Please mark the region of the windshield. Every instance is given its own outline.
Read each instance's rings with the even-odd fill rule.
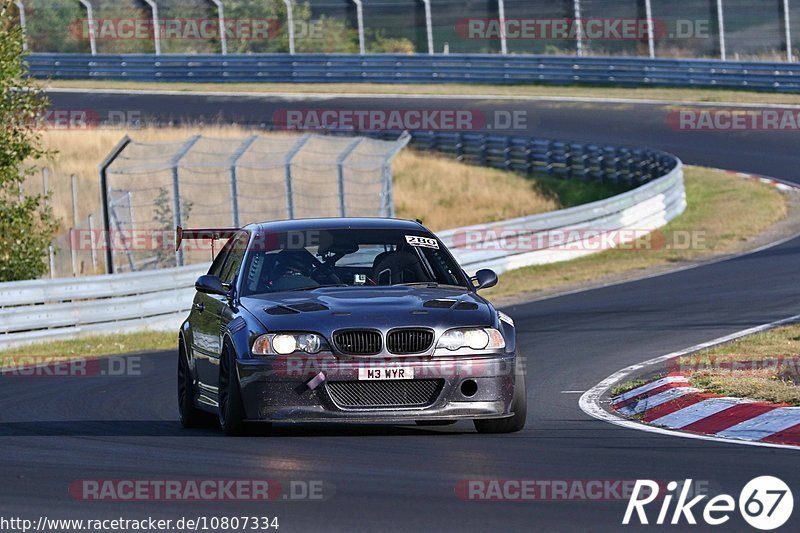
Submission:
[[[447,285],[466,287],[468,282],[457,264],[434,236],[424,231],[378,230],[319,230],[262,235],[256,237],[250,248],[243,273],[242,296],[272,292],[310,290],[325,286],[380,286],[416,284]]]

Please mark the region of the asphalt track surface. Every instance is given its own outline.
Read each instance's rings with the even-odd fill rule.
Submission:
[[[228,439],[211,430],[182,430],[178,424],[175,395],[175,353],[143,355],[141,376],[77,378],[0,378],[0,516],[82,518],[263,515],[278,516],[283,530],[605,531],[636,528],[620,526],[626,501],[492,502],[461,501],[453,490],[460,480],[489,478],[555,480],[703,480],[714,494],[738,494],[747,481],[761,475],[776,475],[788,483],[800,500],[800,468],[796,451],[688,439],[629,430],[587,417],[578,407],[579,394],[622,367],[746,328],[797,314],[800,307],[800,238],[760,252],[676,273],[505,308],[516,321],[521,343],[528,357],[529,409],[527,430],[513,435],[477,435],[468,422],[442,428],[339,426],[278,427],[272,434]],[[666,125],[664,105],[590,104],[474,99],[377,100],[361,98],[301,102],[304,107],[343,108],[432,108],[525,109],[533,120],[530,132],[547,137],[634,144],[667,150],[692,163],[760,173],[800,183],[797,132],[693,133],[674,131]],[[79,479],[189,479],[245,478],[323,481],[328,497],[322,501],[232,502],[79,502],[68,494],[69,485]],[[276,109],[297,103],[274,98],[111,95],[75,95],[52,94],[54,108],[135,109],[165,120],[212,119],[254,124],[268,121]],[[737,513],[732,513],[726,530],[752,530]],[[800,513],[797,509],[785,529],[798,531]]]

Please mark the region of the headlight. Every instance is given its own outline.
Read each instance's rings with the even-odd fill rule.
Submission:
[[[503,336],[498,330],[491,328],[464,328],[449,330],[442,335],[437,345],[437,351],[441,349],[453,352],[465,347],[474,350],[492,350],[505,348],[505,342]]]
[[[292,333],[286,334],[283,333],[279,334],[266,334],[257,338],[253,344],[252,351],[253,355],[288,355],[297,352],[302,352],[310,354],[314,354],[324,351],[330,351],[327,341],[322,336],[315,333],[300,333],[296,334]]]

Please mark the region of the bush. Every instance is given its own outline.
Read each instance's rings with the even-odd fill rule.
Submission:
[[[45,198],[41,195],[27,195],[22,192],[23,183],[32,170],[25,165],[40,159],[46,155],[40,146],[40,136],[37,130],[37,121],[48,107],[48,101],[43,96],[40,88],[28,77],[24,57],[21,29],[12,23],[13,0],[0,0],[0,82],[0,117],[4,126],[0,129],[0,281],[12,281],[39,277],[47,272],[48,247],[58,226],[49,208],[44,205]]]

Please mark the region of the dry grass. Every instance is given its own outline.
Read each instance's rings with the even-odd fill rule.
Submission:
[[[511,172],[462,164],[444,156],[406,150],[399,155],[394,165],[395,204],[399,218],[414,219],[418,218],[435,231],[500,220],[555,210],[561,207],[558,201],[550,196],[534,181]]]
[[[800,367],[800,324],[795,324],[746,337],[725,345],[719,346],[681,359],[679,368],[685,368],[692,385],[707,391],[728,396],[739,397],[798,406],[800,402]]]
[[[539,292],[635,272],[661,265],[693,261],[718,254],[731,253],[743,248],[748,240],[786,216],[786,202],[781,194],[769,185],[744,180],[739,177],[705,168],[686,166],[685,179],[688,206],[684,214],[660,230],[663,240],[652,239],[653,243],[662,242],[665,246],[627,250],[613,249],[567,262],[521,268],[502,275],[498,287],[486,291],[486,296],[493,299],[523,295],[535,296]],[[685,247],[669,245],[680,241],[679,235],[697,235],[696,246]]]
[[[648,99],[687,102],[711,102],[791,104],[800,104],[800,95],[723,89],[671,88],[632,88],[610,87],[521,85],[439,84],[380,84],[366,83],[362,84],[240,83],[211,84],[199,83],[152,83],[96,80],[65,80],[49,82],[49,86],[60,88],[137,89],[144,90],[281,93],[386,94],[458,95],[541,96],[640,99]]]

